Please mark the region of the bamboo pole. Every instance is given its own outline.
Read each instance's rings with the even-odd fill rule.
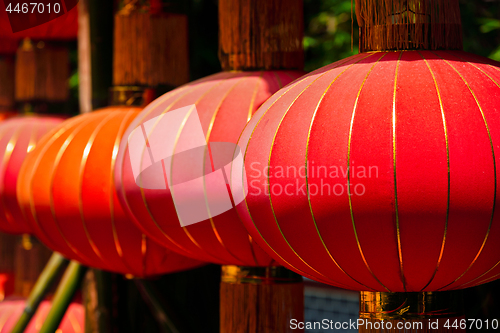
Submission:
[[[71,261],[58,287],[52,303],[51,308],[42,327],[39,332],[42,333],[54,333],[58,328],[73,298],[75,293],[81,284],[86,268],[75,261]]]
[[[37,281],[29,297],[26,302],[25,308],[22,314],[11,333],[23,333],[41,302],[63,267],[68,261],[58,253],[54,253],[45,267]]]

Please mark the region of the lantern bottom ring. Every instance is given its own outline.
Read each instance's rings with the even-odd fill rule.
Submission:
[[[394,319],[401,320],[411,320],[439,318],[447,318],[460,317],[464,315],[463,298],[461,291],[427,292],[410,292],[404,293],[372,292],[362,291],[360,294],[360,318],[365,319],[388,320]]]

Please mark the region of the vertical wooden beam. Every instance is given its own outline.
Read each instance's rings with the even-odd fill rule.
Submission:
[[[113,45],[113,15],[114,7],[113,1],[91,0],[80,0],[78,5],[79,7],[79,33],[78,40],[80,95],[80,109],[82,113],[86,113],[98,108],[108,105],[109,89],[112,85]]]

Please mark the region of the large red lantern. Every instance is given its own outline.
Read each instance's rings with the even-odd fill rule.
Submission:
[[[367,51],[383,51],[356,55],[325,67],[304,77],[278,92],[260,108],[243,133],[239,142],[244,153],[248,191],[247,199],[237,207],[245,225],[258,244],[282,264],[297,272],[338,287],[363,291],[361,302],[361,317],[370,319],[454,317],[453,306],[437,309],[434,302],[445,293],[434,292],[466,288],[496,279],[500,271],[500,222],[497,214],[500,129],[500,63],[460,51],[435,51],[442,48],[459,49],[461,45],[458,1],[437,1],[393,1],[386,7],[374,2],[360,1],[357,8],[362,34],[361,47]],[[398,51],[414,48],[420,51]]]
[[[303,59],[301,44],[302,29],[302,1],[280,1],[254,0],[243,3],[233,0],[221,0],[219,4],[220,41],[219,55],[225,71],[182,86],[162,96],[146,107],[128,128],[120,148],[115,171],[115,181],[121,201],[125,209],[143,231],[161,244],[186,256],[218,264],[235,266],[224,266],[221,289],[221,332],[230,332],[257,323],[281,331],[291,308],[299,309],[292,316],[301,316],[302,308],[300,279],[286,270],[285,276],[280,276],[283,268],[273,268],[276,264],[253,240],[244,228],[234,208],[230,208],[218,215],[207,217],[194,224],[182,224],[171,189],[149,189],[137,185],[131,158],[138,158],[141,165],[149,158],[148,154],[130,157],[128,139],[135,130],[184,108],[189,111],[183,123],[194,113],[194,119],[199,122],[198,133],[185,126],[175,129],[182,140],[193,141],[201,136],[201,144],[209,146],[218,142],[231,143],[235,146],[241,132],[254,113],[272,94],[304,74],[301,70],[289,70],[302,67]],[[241,303],[242,311],[235,310],[240,297],[263,291],[267,296],[261,294],[261,299],[274,299],[264,305],[250,301]],[[209,161],[215,158],[213,151],[204,155],[203,164],[207,175],[215,171]],[[194,162],[188,162],[184,171],[188,174],[195,169]],[[208,184],[207,190],[227,193],[226,184],[214,191]],[[293,295],[288,298],[289,290],[282,289],[287,283],[294,288]],[[160,169],[156,169],[161,180],[168,183]],[[200,213],[203,209],[192,207],[187,209]],[[298,305],[287,308],[281,304]],[[253,19],[257,14],[261,15],[258,21]],[[248,39],[253,39],[253,43],[244,43]],[[275,281],[286,283],[278,286]],[[273,322],[266,325],[266,318]],[[162,128],[158,132],[164,132],[169,130]],[[152,134],[146,128],[146,135]],[[265,329],[259,326],[255,330]],[[254,315],[263,317],[255,319]],[[281,311],[283,316],[276,315]]]
[[[0,123],[0,151],[4,157],[0,161],[0,195],[2,203],[0,207],[0,232],[19,234],[30,233],[30,229],[21,211],[17,201],[16,188],[20,169],[22,164],[28,153],[34,149],[39,139],[59,124],[64,119],[52,117],[37,117],[31,116],[27,117],[20,117],[7,120]]]
[[[44,137],[26,159],[19,176],[18,197],[21,207],[35,235],[51,249],[89,266],[136,276],[148,276],[177,271],[199,266],[201,262],[183,257],[161,247],[142,234],[127,217],[121,207],[116,194],[113,173],[114,165],[120,141],[126,128],[139,113],[140,108],[110,108],[66,120],[50,134]]]
[[[11,332],[25,309],[26,301],[23,299],[8,299],[0,303],[0,333],[7,333]],[[85,309],[80,303],[71,303],[68,308],[61,322],[57,331],[59,333],[78,333],[84,331],[84,325]],[[34,333],[39,332],[51,308],[51,301],[43,301],[40,305],[24,332]]]

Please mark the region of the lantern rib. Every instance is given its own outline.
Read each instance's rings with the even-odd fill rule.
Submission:
[[[204,150],[204,155],[203,160],[206,161],[206,154],[209,149],[210,151],[209,141],[215,120],[221,107],[223,103],[227,97],[246,77],[251,76],[248,74],[239,79],[236,83],[229,88],[221,99],[212,117],[207,131],[206,139],[207,147],[209,148]],[[206,178],[204,173],[203,179],[204,195],[207,211],[209,215],[210,224],[214,234],[218,242],[231,257],[242,264],[244,263],[228,249],[224,243],[216,227],[213,219],[210,213],[210,209],[208,201],[208,196],[206,190]],[[214,167],[212,162],[212,172]],[[211,156],[208,157],[212,160]],[[231,195],[230,191],[229,193],[230,197]],[[174,150],[175,152],[175,145]]]
[[[254,90],[249,108],[248,112],[247,123],[247,125],[253,115],[253,111],[257,94],[258,91],[261,85],[261,81],[259,80]],[[254,247],[253,240],[250,234],[248,234],[248,237],[251,254],[256,266],[260,266],[259,265],[255,252]],[[234,188],[232,186],[232,177],[229,177],[230,187],[230,188]],[[233,157],[235,156],[236,150],[239,146],[237,144],[235,147],[235,151],[233,151]],[[264,71],[261,71],[259,78],[260,79],[263,77]],[[238,143],[241,136],[243,130],[242,130],[237,141]],[[233,163],[231,163],[231,173],[232,175],[232,171]],[[291,78],[291,77],[286,71],[285,73]]]
[[[143,189],[139,187],[141,193],[141,197],[143,201],[145,208],[153,222],[162,235],[173,244],[182,250],[189,254],[192,253],[186,249],[176,242],[161,228],[152,214],[147,203],[145,199],[145,195]],[[171,92],[166,94],[163,98],[160,98],[153,102],[150,106],[151,109],[140,119],[135,118],[135,122],[136,121],[142,122],[154,109],[157,105],[163,102],[167,99],[177,95],[179,93],[187,89],[187,88],[180,88]],[[125,203],[126,208],[134,220],[135,218],[131,212],[131,210],[125,191],[125,189],[122,185],[121,190],[123,199]],[[177,100],[168,106],[165,112],[168,111]],[[122,171],[121,175],[121,182],[124,183],[124,179],[123,178],[124,174]],[[144,154],[143,150],[142,157]],[[186,94],[190,92],[188,91]]]
[[[113,237],[116,250],[124,265],[128,269],[131,273],[133,270],[126,261],[123,256],[123,252],[117,232],[114,214],[115,214],[114,204],[115,186],[115,181],[113,172],[115,168],[116,158],[120,144],[122,138],[130,119],[136,114],[130,112],[122,121],[119,128],[118,133],[115,138],[115,140],[112,157],[111,164],[110,180],[111,188],[109,200],[110,206],[110,218],[112,230]]]
[[[499,276],[500,278],[500,273],[495,275],[494,275],[485,279],[480,281],[480,282],[474,284],[473,286],[477,286],[483,284],[494,281],[494,280],[498,279]],[[470,284],[472,281],[465,284],[464,285]],[[458,288],[456,289],[461,289],[461,286]]]
[[[277,72],[272,71],[274,72],[272,72],[275,77],[276,77],[279,87],[279,89],[282,89],[283,87],[282,81],[281,80],[277,74],[275,73]]]
[[[326,94],[336,80],[346,71],[354,65],[367,58],[372,55],[370,54],[355,62],[348,67],[342,72],[329,84],[327,88],[323,93],[321,98],[318,102],[310,122],[306,144],[305,166],[306,170],[306,186],[308,199],[308,203],[311,214],[316,231],[321,242],[328,255],[333,262],[341,272],[358,284],[371,290],[374,289],[369,287],[355,279],[342,268],[334,258],[323,239],[319,230],[314,214],[310,198],[309,183],[307,175],[308,171],[307,165],[309,150],[309,144],[312,127],[318,110]],[[345,62],[341,63],[344,64]]]
[[[253,239],[251,235],[249,233],[248,236],[249,243],[251,254],[256,266],[260,266],[259,265],[253,246]]]
[[[84,215],[83,202],[83,181],[85,170],[90,152],[93,146],[95,139],[99,132],[104,126],[108,122],[118,115],[112,113],[107,116],[95,127],[90,136],[88,140],[84,150],[81,158],[79,171],[78,190],[78,208],[83,228],[87,239],[92,249],[99,259],[108,266],[114,266],[111,263],[104,259],[102,255],[93,240],[89,232],[87,227],[87,223]],[[77,136],[75,135],[69,143],[61,153],[61,158],[64,153],[71,143],[71,141]],[[52,176],[52,183],[54,182],[54,178],[56,167]],[[60,162],[60,158],[58,162]]]
[[[244,200],[247,211],[256,231],[257,231],[260,237],[265,243],[274,253],[278,257],[289,266],[303,275],[312,278],[312,276],[306,272],[302,271],[303,270],[297,268],[293,265],[284,259],[268,242],[263,236],[256,224],[251,214],[246,197],[244,195]],[[253,129],[246,146],[244,156],[244,160],[246,160],[246,156],[248,151],[249,144],[251,140],[256,129],[260,123],[263,118],[273,105],[286,94],[294,87],[306,79],[308,77],[303,77],[293,84],[274,101],[261,116]],[[328,283],[327,281],[334,282],[322,274],[318,272],[319,275],[325,278],[325,280],[321,280],[321,282]],[[245,174],[243,172],[242,177],[242,183],[244,183]],[[307,263],[304,264],[308,267]]]
[[[321,74],[299,93],[288,107],[286,111],[280,121],[277,127],[272,141],[268,159],[268,175],[267,173],[268,182],[269,198],[271,210],[275,221],[279,231],[285,241],[294,254],[308,267],[312,270],[318,274],[323,275],[320,273],[305,261],[296,251],[289,242],[283,232],[279,224],[279,222],[275,213],[274,208],[272,201],[272,192],[270,188],[269,174],[271,169],[270,164],[275,140],[279,131],[281,125],[288,112],[293,105],[300,96],[315,82],[319,79],[342,65],[348,61],[345,61],[330,69]],[[324,95],[336,79],[344,73],[356,63],[369,56],[368,55],[354,63],[349,66],[343,71],[330,83],[329,87],[325,90]],[[345,273],[339,266],[334,259],[334,262],[338,267]],[[315,225],[317,231],[317,226],[315,221],[313,217],[313,221]],[[334,282],[338,284],[344,285],[340,283],[332,280]],[[307,177],[306,178],[306,185],[307,183]],[[307,175],[307,169],[305,174]],[[307,147],[306,150],[307,153]]]
[[[430,66],[427,60],[421,52],[418,52],[426,64],[432,76],[435,86],[439,102],[443,125],[444,134],[445,138],[447,159],[447,202],[446,217],[443,238],[439,255],[435,270],[429,281],[420,291],[424,291],[431,283],[434,279],[439,269],[443,256],[447,236],[449,217],[450,198],[451,188],[450,156],[449,149],[449,145],[448,132],[445,114],[441,95],[435,75]]]
[[[76,126],[74,130],[66,139],[59,149],[59,150],[54,161],[50,175],[51,178],[49,187],[50,191],[50,210],[54,220],[54,222],[61,236],[65,242],[76,255],[80,257],[89,262],[92,262],[88,258],[77,250],[65,236],[61,229],[60,225],[56,216],[54,202],[53,193],[55,172],[59,165],[61,159],[65,151],[75,136],[89,123],[93,120],[90,116],[89,119]],[[53,142],[46,145],[47,147],[51,146]],[[40,161],[44,154],[40,154]]]
[[[248,124],[248,120],[249,122],[253,114],[254,104],[255,106],[255,100],[260,87],[261,83],[260,79],[263,77],[264,72],[262,70],[259,76],[259,80],[255,88],[254,89],[251,100],[248,112],[247,121]],[[281,86],[280,84],[280,88],[281,90]]]
[[[456,55],[449,52],[445,52],[460,59],[466,62],[471,65],[477,69],[486,76],[499,88],[500,88],[500,84],[488,74],[485,72],[480,68],[466,60]],[[467,282],[461,285],[460,288],[464,287],[476,281],[489,273],[493,270],[499,265],[500,265],[500,261],[498,261],[494,266],[484,273],[470,281]],[[492,66],[488,64],[483,64],[499,71],[500,71],[497,67]],[[484,282],[482,282],[478,284],[482,284]]]
[[[299,77],[294,77],[289,73],[286,71],[282,72],[289,77],[291,79],[292,79],[293,82],[295,80]]]
[[[456,279],[452,282],[437,290],[441,290],[446,288],[455,283],[463,277],[471,268],[477,260],[484,248],[489,237],[490,232],[493,221],[496,205],[497,180],[496,165],[496,160],[493,142],[488,124],[482,108],[477,97],[472,89],[469,84],[458,70],[450,63],[446,59],[442,58],[439,54],[432,52],[439,57],[445,62],[458,74],[465,84],[469,90],[475,101],[478,107],[485,125],[487,131],[492,152],[493,161],[494,179],[494,190],[492,210],[490,220],[486,234],[482,244],[478,252],[473,260],[466,270]]]
[[[18,139],[23,129],[24,128],[20,127],[16,130],[15,130],[12,136],[7,144],[2,161],[2,170],[1,174],[4,174],[5,168],[6,170],[7,165],[10,161],[13,151],[15,148]],[[10,209],[6,206],[3,194],[0,198],[0,203],[4,212],[5,212],[5,216],[7,221],[10,225],[15,226],[16,222],[13,219]],[[0,184],[0,192],[3,193],[4,191],[4,179]],[[9,149],[9,146],[13,148]]]
[[[401,59],[403,52],[401,52],[396,66],[396,70],[394,83],[393,100],[392,131],[393,129],[393,167],[394,179],[395,211],[395,215],[397,234],[398,254],[400,265],[400,272],[404,290],[406,293],[407,289],[406,286],[406,282],[404,274],[403,256],[402,254],[401,237],[399,219],[398,201],[397,180],[397,163],[396,156],[397,152],[396,137],[396,107],[397,85],[397,81],[399,68]]]
[[[185,117],[177,133],[176,139],[175,139],[173,147],[173,151],[174,155],[172,156],[170,164],[171,164],[171,168],[170,172],[172,179],[172,175],[173,167],[172,169],[175,153],[175,149],[179,140],[181,134],[187,121],[191,114],[195,109],[195,107],[192,107]],[[196,246],[201,250],[202,250],[205,255],[214,259],[218,262],[224,262],[224,260],[208,253],[202,249],[202,248],[191,234],[188,229],[188,227],[182,227],[183,230],[191,241]],[[211,91],[222,84],[224,82],[222,81],[211,87],[204,93],[200,96],[198,100],[194,103],[195,105],[198,103]],[[161,117],[158,117],[158,119],[151,131],[153,131],[159,121]],[[174,196],[173,192],[175,190],[171,188],[172,197]],[[161,113],[165,115],[165,112]],[[167,182],[167,179],[164,180]],[[179,97],[182,98],[183,96]]]
[[[350,123],[348,139],[347,156],[347,188],[349,207],[352,225],[354,234],[359,252],[365,265],[367,269],[376,281],[385,289],[389,292],[391,292],[376,276],[373,272],[368,263],[361,246],[357,232],[355,221],[350,190],[351,176],[350,163],[351,157],[350,155],[351,151],[351,147],[353,127],[355,117],[358,103],[361,92],[368,78],[375,67],[379,62],[388,52],[385,52],[372,66],[366,75],[361,85],[357,94],[353,109]]]
[[[34,162],[28,177],[26,177],[26,183],[25,188],[27,187],[28,190],[27,193],[29,204],[29,209],[34,221],[38,229],[40,238],[43,237],[44,243],[48,243],[50,248],[54,248],[54,242],[50,239],[49,235],[41,225],[38,219],[34,200],[33,195],[34,191],[33,190],[34,174],[38,167],[44,155],[50,146],[76,122],[79,120],[79,116],[75,118],[77,119],[69,120],[66,125],[59,129],[55,129],[47,134],[47,137],[50,138],[44,146],[41,146],[41,152],[37,156]],[[25,218],[28,213],[22,208],[22,213]],[[63,238],[61,231],[57,223],[56,222],[56,227]],[[67,244],[69,249],[74,252],[71,245]]]

